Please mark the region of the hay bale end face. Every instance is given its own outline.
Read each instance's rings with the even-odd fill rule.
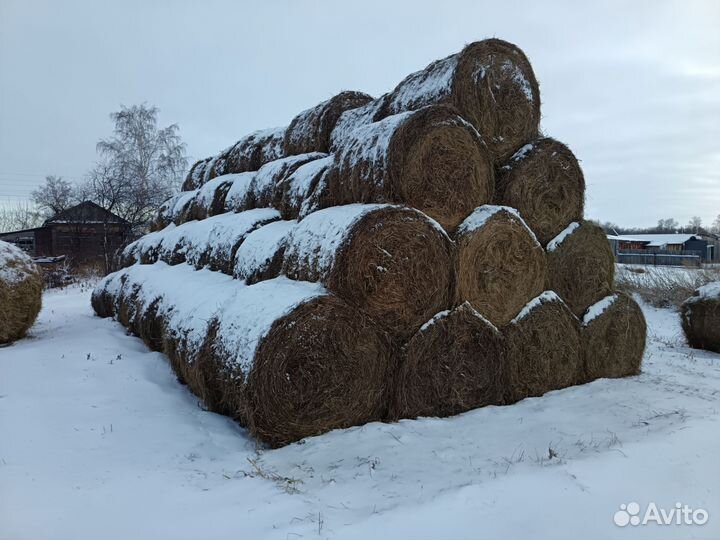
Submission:
[[[35,321],[40,310],[42,301],[43,279],[42,274],[30,257],[19,248],[12,244],[0,240],[0,344],[10,343],[23,337]]]
[[[398,203],[416,208],[436,220],[447,230],[452,230],[477,206],[491,202],[494,188],[494,172],[487,149],[476,130],[451,108],[443,106],[432,106],[388,117],[381,121],[357,127],[342,138],[336,150],[336,185],[330,188],[330,200],[333,205],[357,202],[370,203]]]
[[[508,323],[526,303],[544,290],[546,275],[545,253],[535,237],[518,213],[512,208],[486,205],[477,208],[458,228],[455,237],[458,265],[456,299],[458,303],[467,301],[495,325],[502,326]]]
[[[504,330],[506,341],[506,401],[510,403],[518,401],[527,397],[540,396],[549,391],[563,388],[580,383],[582,375],[580,325],[579,321],[560,298],[553,291],[545,291],[526,305]]]
[[[441,227],[417,210],[389,205],[368,205],[354,204],[321,210],[308,215],[294,228],[287,241],[283,271],[290,278],[305,281],[320,281],[341,298],[351,304],[364,310],[390,331],[394,337],[408,338],[435,313],[450,307],[454,276],[451,242]]]
[[[329,152],[330,142],[332,132],[341,115],[345,112],[365,105],[374,99],[370,96],[361,92],[349,91],[344,91],[328,100],[300,113],[292,120],[285,133],[284,142],[284,153],[289,156],[311,152]]]
[[[495,162],[502,162],[507,159],[525,142],[537,136],[540,118],[540,96],[538,84],[530,63],[524,53],[515,45],[499,39],[489,39],[469,44],[460,52],[432,63],[424,69],[408,76],[390,93],[376,119],[433,104],[446,104],[454,106],[483,136],[491,151]]]
[[[694,295],[684,302],[681,309],[683,330],[691,347],[720,353],[720,282],[714,282],[701,287],[695,291]]]
[[[257,228],[247,236],[238,249],[235,257],[233,274],[236,278],[244,281],[249,284],[277,277],[282,269],[283,257],[288,238],[297,221],[276,221]]]
[[[442,417],[457,414],[477,407],[502,403],[502,366],[504,358],[504,344],[502,334],[466,302],[453,310],[439,313],[424,325],[403,348],[395,384],[396,391],[389,416],[394,419],[428,416]]]
[[[631,297],[623,293],[616,293],[604,298],[590,307],[583,318],[582,335],[584,366],[584,382],[600,378],[618,378],[639,374],[646,341],[646,323],[641,309]]]
[[[506,165],[499,170],[496,192],[496,199],[499,203],[518,209],[543,246],[556,236],[571,223],[582,219],[584,210],[585,186],[584,176],[576,158],[567,146],[551,138],[541,138],[527,144],[515,153]]]
[[[604,231],[599,226],[587,221],[573,223],[555,238],[549,242],[546,250],[547,266],[547,277],[546,288],[556,292],[568,305],[576,316],[581,317],[590,306],[612,292],[615,266],[614,256]]]

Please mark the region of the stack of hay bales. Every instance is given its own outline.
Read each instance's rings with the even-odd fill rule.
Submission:
[[[92,296],[95,309],[100,316],[114,316],[156,350],[164,350],[180,378],[213,409],[236,418],[261,440],[276,446],[329,430],[376,420],[452,415],[484,405],[505,404],[602,377],[619,377],[638,373],[645,343],[645,321],[630,297],[614,292],[613,257],[603,231],[583,218],[585,182],[576,158],[564,144],[539,134],[540,98],[535,74],[522,51],[508,42],[492,39],[478,42],[407,77],[392,91],[376,99],[358,92],[344,92],[296,116],[288,127],[250,134],[216,156],[199,161],[190,169],[181,192],[160,208],[152,232],[127,247],[118,258],[120,270],[104,279]]]
[[[41,300],[43,285],[43,280],[41,272],[29,257],[20,249],[12,244],[0,240],[0,345],[10,343],[23,337],[36,319],[41,307]]]
[[[720,353],[720,282],[712,282],[697,289],[692,296],[684,302],[681,309],[683,330],[691,347]]]

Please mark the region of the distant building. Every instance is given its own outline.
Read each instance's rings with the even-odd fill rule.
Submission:
[[[0,240],[16,244],[33,257],[55,257],[65,255],[75,264],[94,260],[103,261],[107,255],[111,255],[117,249],[125,245],[129,239],[130,225],[126,220],[90,201],[85,201],[60,213],[45,221],[41,227],[4,233],[0,233]]]
[[[718,240],[716,235],[696,234],[643,234],[621,235],[607,235],[618,262],[633,262],[653,264],[682,264],[686,262],[710,262],[717,261],[720,256],[718,252]]]

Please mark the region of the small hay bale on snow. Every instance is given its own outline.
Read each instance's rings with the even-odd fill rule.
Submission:
[[[584,363],[584,381],[589,381],[599,378],[616,378],[639,374],[646,341],[646,322],[641,309],[631,297],[623,293],[615,293],[590,306],[582,321],[582,335]]]
[[[512,403],[528,397],[540,396],[549,391],[577,384],[581,381],[582,369],[580,327],[579,321],[560,298],[553,291],[545,291],[526,305],[504,330],[506,341],[506,401]]]
[[[228,150],[225,160],[224,174],[238,173],[258,170],[262,165],[284,157],[283,146],[285,131],[285,127],[278,127],[254,132],[242,138]]]
[[[433,104],[446,104],[454,106],[483,136],[496,162],[504,162],[524,143],[537,135],[540,118],[540,97],[539,88],[531,65],[524,53],[516,45],[497,39],[488,39],[469,44],[460,52],[432,63],[424,69],[408,76],[389,94],[382,109],[376,119]]]
[[[321,282],[342,299],[364,310],[391,331],[395,337],[409,337],[434,314],[450,307],[454,275],[450,240],[439,225],[417,210],[399,206],[354,204],[321,210],[308,215],[294,227],[287,241],[283,271],[290,278],[304,281]]]
[[[546,288],[554,291],[565,301],[576,316],[581,317],[590,306],[611,293],[613,288],[615,263],[613,253],[604,231],[599,227],[587,221],[573,223],[547,244],[546,250],[547,266],[548,266]]]
[[[19,248],[12,244],[0,240],[0,344],[9,343],[23,337],[36,319],[41,307],[42,298],[43,280],[42,274],[30,257]]]
[[[293,221],[275,221],[260,227],[249,233],[236,252],[233,275],[238,279],[242,280],[249,284],[277,277],[281,271],[285,249],[289,235],[297,222]]]
[[[516,210],[506,207],[486,205],[477,208],[458,228],[455,235],[458,269],[456,299],[458,303],[467,301],[493,324],[500,326],[507,324],[526,303],[544,290],[546,275],[545,252]]]
[[[493,325],[466,302],[452,310],[438,313],[415,334],[403,348],[395,384],[396,391],[390,414],[392,419],[411,418],[422,416],[449,416],[482,406],[502,403],[502,367],[504,356],[504,344],[502,335]]]
[[[346,111],[360,107],[372,101],[372,97],[361,92],[351,91],[344,91],[317,105],[300,113],[292,120],[285,133],[284,144],[284,153],[289,156],[311,152],[329,152],[331,135],[340,116]]]
[[[494,173],[487,149],[476,130],[450,107],[430,106],[415,111],[403,113],[351,129],[339,140],[335,155],[337,168],[334,185],[329,187],[329,204],[336,205],[358,202],[365,203],[398,203],[417,208],[439,222],[447,230],[452,230],[477,206],[491,202],[494,188]]]
[[[683,303],[681,308],[683,329],[691,347],[720,353],[720,282],[714,282],[703,286],[696,290],[693,295]]]
[[[556,236],[572,222],[582,220],[584,210],[585,186],[584,176],[576,158],[567,146],[551,138],[541,138],[527,144],[517,151],[506,165],[499,170],[496,192],[496,199],[499,203],[518,209],[543,246]]]

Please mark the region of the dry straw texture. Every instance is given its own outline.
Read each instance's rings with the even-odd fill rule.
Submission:
[[[36,319],[41,307],[43,280],[41,272],[28,256],[22,250],[11,244],[0,241],[0,344],[5,344],[16,340],[24,336]]]
[[[720,353],[720,281],[702,287],[681,306],[683,329],[691,347],[708,350]]]
[[[281,158],[285,156],[282,148],[285,134],[285,128],[275,128],[249,134],[241,139],[227,151],[225,159],[224,174],[259,170],[262,165]]]
[[[511,403],[529,397],[542,395],[549,391],[567,387],[579,383],[582,375],[580,325],[579,321],[557,295],[548,290],[530,302],[512,322],[504,330],[506,341],[506,400]]]
[[[325,296],[303,304],[276,322],[257,350],[253,368],[247,380],[247,399],[249,428],[255,436],[273,446],[281,446],[308,436],[324,433],[332,429],[348,427],[382,419],[387,411],[388,383],[392,370],[389,342],[371,319],[333,296]]]
[[[518,210],[544,246],[572,222],[582,219],[584,210],[585,184],[583,173],[573,153],[563,144],[551,138],[541,138],[522,147],[499,172],[495,199],[502,204],[510,206]]]
[[[351,205],[325,209],[311,214],[301,221],[291,234],[286,247],[283,273],[293,279],[323,283],[340,297],[365,311],[386,327],[394,336],[407,338],[434,314],[450,306],[454,275],[450,240],[438,226],[417,210],[387,205]]]
[[[479,208],[462,223],[455,236],[458,267],[456,298],[458,302],[467,301],[495,325],[502,326],[508,323],[526,303],[544,290],[546,275],[545,252],[519,215],[514,210],[504,207],[484,206]]]
[[[390,93],[376,118],[416,109],[431,104],[446,104],[454,106],[483,136],[489,147],[496,162],[503,162],[524,143],[537,135],[540,117],[540,95],[538,85],[530,63],[524,53],[515,45],[499,39],[490,39],[470,44],[458,53],[432,63],[424,69],[408,76]]]
[[[395,386],[396,392],[390,416],[395,419],[423,416],[447,416],[456,414],[478,407],[500,403],[502,396],[503,338],[499,331],[468,304],[464,303],[451,311],[438,314],[411,338],[403,349]]]
[[[435,219],[448,230],[453,230],[475,207],[492,201],[494,186],[494,173],[487,149],[474,128],[459,116],[452,108],[444,106],[431,106],[412,112],[394,116],[350,130],[338,143],[336,151],[337,174],[333,177],[335,185],[329,187],[329,204],[335,205],[356,202],[386,202],[404,204],[418,209]]]
[[[339,118],[343,112],[363,106],[372,101],[372,97],[361,92],[351,91],[344,91],[310,109],[303,111],[292,120],[285,133],[284,140],[284,155],[294,155],[312,152],[329,152],[331,134]]]
[[[588,307],[608,295],[612,292],[614,276],[614,256],[604,231],[599,227],[588,221],[584,221],[571,225],[547,246],[547,263],[548,267],[546,288],[557,292],[578,317],[583,316]]]
[[[645,346],[646,332],[646,323],[641,309],[633,299],[624,293],[617,293],[599,301],[589,309],[583,324],[582,335],[584,362],[584,380],[589,381],[599,378],[618,378],[639,374]]]

